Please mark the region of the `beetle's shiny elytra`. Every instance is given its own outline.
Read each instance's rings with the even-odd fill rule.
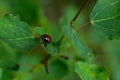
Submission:
[[[45,34],[41,36],[42,41],[43,41],[45,46],[47,46],[47,43],[48,45],[51,41],[51,37],[47,34]]]

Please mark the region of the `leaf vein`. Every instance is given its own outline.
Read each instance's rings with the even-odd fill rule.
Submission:
[[[96,16],[102,12],[102,10],[103,10],[108,7],[110,6],[114,6],[116,4],[112,5],[114,3],[118,4],[120,1],[117,2],[113,2],[110,4],[109,4],[101,9],[100,11],[99,9],[99,12],[95,14],[92,18],[92,20],[94,20]]]
[[[96,24],[93,24],[100,28],[108,30],[115,32],[120,31],[120,30],[117,29],[117,30],[106,28]]]
[[[35,37],[31,36],[33,37],[27,37],[23,38],[11,39],[6,39],[9,40],[20,40],[29,39],[33,39]]]
[[[116,18],[120,16],[120,14],[117,15],[112,17],[110,17],[98,20],[95,20],[93,21],[94,23],[104,21],[110,20]]]

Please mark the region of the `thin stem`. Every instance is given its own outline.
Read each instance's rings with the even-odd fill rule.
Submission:
[[[70,23],[73,28],[73,25],[76,20],[82,11],[87,5],[90,0],[86,0],[79,10],[78,11],[77,13],[73,18]]]
[[[78,27],[76,30],[80,30],[79,29],[87,26],[91,24],[91,21],[88,21],[88,22]]]

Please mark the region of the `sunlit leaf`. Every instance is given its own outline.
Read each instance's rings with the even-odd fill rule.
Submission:
[[[97,65],[93,64],[88,64],[84,62],[79,62],[76,64],[75,71],[79,76],[82,80],[109,80],[109,76],[107,71],[106,70],[106,69],[98,67]]]
[[[91,18],[90,16],[92,24],[92,25],[95,30],[104,36],[109,38],[110,39],[120,38],[120,1],[118,0],[98,0],[91,14]]]
[[[35,32],[39,34],[40,35],[46,34],[46,30],[45,27],[36,27],[35,30]]]
[[[1,39],[10,46],[19,50],[28,50],[34,47],[34,37],[31,30],[30,29],[28,25],[29,24],[27,24],[24,22],[20,21],[19,17],[18,16],[14,16],[6,15],[4,18],[0,19],[0,39]]]

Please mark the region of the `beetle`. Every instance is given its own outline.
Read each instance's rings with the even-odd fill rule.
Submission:
[[[41,34],[41,38],[43,42],[45,47],[47,47],[47,43],[48,45],[51,41],[51,36],[47,34],[43,34],[42,36]]]

